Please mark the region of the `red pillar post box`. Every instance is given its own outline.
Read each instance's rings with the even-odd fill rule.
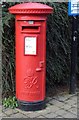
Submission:
[[[45,107],[45,88],[46,70],[46,23],[47,15],[52,12],[53,9],[50,7],[46,5],[38,3],[23,3],[11,7],[9,8],[9,12],[16,15],[15,22],[15,27],[16,31],[15,34],[16,40],[15,42],[16,46],[15,50],[16,48],[16,97],[18,101],[19,105],[19,108],[26,110],[37,110],[41,109]]]

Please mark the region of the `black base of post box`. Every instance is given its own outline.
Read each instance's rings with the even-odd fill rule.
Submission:
[[[34,102],[26,102],[18,100],[18,106],[19,104],[18,108],[25,111],[35,111],[45,109],[46,106],[45,101],[44,99],[44,101]]]

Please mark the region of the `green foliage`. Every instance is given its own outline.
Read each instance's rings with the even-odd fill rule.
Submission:
[[[5,3],[1,6],[3,6],[2,9],[2,21],[3,29],[2,33],[3,31],[2,38],[2,78],[3,92],[13,91],[14,93],[15,89],[15,69],[14,71],[15,67],[15,62],[14,64],[15,60],[15,47],[14,38],[15,34],[14,36],[15,31],[14,22],[14,16],[9,13],[8,10],[8,6],[9,8],[11,4],[12,5],[15,3],[11,3],[7,4],[9,3]]]
[[[70,20],[67,14],[67,5],[66,3],[58,4],[60,3],[55,3],[51,4],[50,2],[50,6],[54,7],[54,14],[49,15],[47,22],[47,82],[50,84],[54,83],[65,82],[67,83],[69,79],[70,67],[70,57],[71,49],[70,51],[71,47],[71,27]]]
[[[71,50],[71,46],[72,24],[72,17],[68,17],[67,12],[68,10],[67,5],[68,7],[67,3],[63,3],[45,2],[42,4],[46,4],[54,8],[54,13],[53,13],[48,16],[47,23],[47,56],[46,60],[47,64],[46,71],[47,69],[47,85],[53,85],[59,83],[64,83],[68,84],[70,77],[70,65],[71,61],[70,60]],[[15,41],[15,22],[14,20],[15,16],[9,13],[8,10],[9,7],[19,3],[10,2],[12,3],[8,2],[10,3],[3,3],[2,12],[2,23],[3,27],[2,42],[2,68],[3,90],[4,94],[6,91],[12,91],[14,94],[15,92]],[[78,50],[78,60],[77,73],[79,76],[79,47]],[[79,40],[79,26],[78,28],[78,38]],[[79,41],[78,40],[78,45],[79,45]]]
[[[8,107],[13,109],[19,106],[18,105],[18,104],[16,99],[14,95],[14,97],[9,96],[8,98],[4,98],[2,102],[2,103],[5,108],[9,108]]]

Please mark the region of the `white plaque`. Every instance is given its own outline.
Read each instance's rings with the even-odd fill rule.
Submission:
[[[30,24],[34,24],[34,21],[31,20],[27,22]]]
[[[36,37],[25,37],[25,55],[36,55]]]
[[[78,4],[79,0],[72,0],[71,5],[71,13],[74,14],[79,14],[79,2]]]
[[[69,0],[68,13],[70,15],[79,15],[79,0]]]

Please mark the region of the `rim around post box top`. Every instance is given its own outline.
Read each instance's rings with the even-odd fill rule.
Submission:
[[[13,14],[48,14],[53,12],[53,8],[48,6],[48,5],[43,4],[39,3],[38,3],[28,2],[30,3],[26,3],[18,4],[9,8],[9,12]]]

